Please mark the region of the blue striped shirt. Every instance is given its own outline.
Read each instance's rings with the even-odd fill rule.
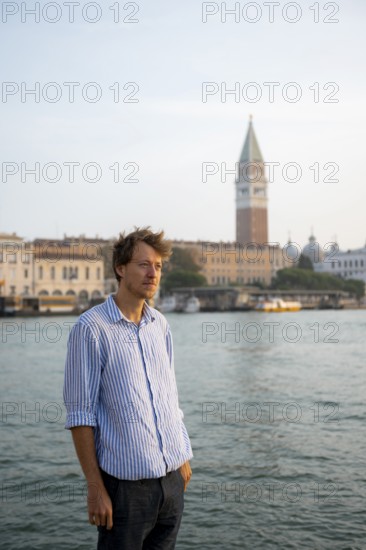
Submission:
[[[145,302],[139,326],[126,318],[110,295],[106,301],[82,314],[70,332],[65,369],[64,398],[67,411],[66,428],[78,426],[93,426],[97,458],[100,467],[115,478],[132,480],[162,477],[168,472],[175,470],[192,457],[192,450],[179,405],[174,369],[172,333],[165,317]]]

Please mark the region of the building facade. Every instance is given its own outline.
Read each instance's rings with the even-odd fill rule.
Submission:
[[[104,297],[104,264],[100,246],[89,239],[83,240],[69,239],[57,240],[37,239],[31,242],[27,242],[15,234],[0,234],[0,296],[75,296],[78,303],[85,304],[92,300]]]
[[[314,263],[314,271],[321,273],[326,273],[345,279],[355,279],[362,280],[366,285],[366,244],[364,247],[352,250],[343,251],[337,250],[335,246],[333,250],[323,256],[322,260]]]
[[[250,245],[244,246],[237,242],[213,242],[173,240],[172,247],[183,248],[189,251],[194,261],[200,268],[200,273],[206,278],[208,285],[243,285],[260,283],[268,286],[278,270],[295,264],[290,254],[279,246]]]
[[[0,296],[30,295],[32,291],[33,279],[33,264],[31,254],[25,254],[25,244],[22,238],[14,233],[10,234],[4,233],[0,233]]]
[[[265,174],[265,168],[263,159],[255,134],[251,117],[245,141],[238,164],[238,171],[236,179],[236,241],[244,245],[248,243],[254,243],[262,245],[268,243],[268,213],[267,180]]]

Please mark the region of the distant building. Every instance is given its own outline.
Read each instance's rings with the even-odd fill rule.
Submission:
[[[260,283],[268,286],[278,270],[294,265],[293,259],[283,250],[278,246],[243,246],[235,242],[216,242],[194,241],[172,240],[172,246],[188,250],[196,264],[201,268],[200,274],[204,275],[209,285],[226,285],[235,284],[240,285]]]
[[[236,242],[213,242],[173,240],[173,247],[181,247],[190,251],[193,259],[200,268],[209,285],[227,285],[234,284],[241,285],[261,283],[268,286],[278,270],[287,267],[293,266],[299,258],[299,251],[289,244],[282,249],[279,245],[269,244],[268,231],[268,207],[267,184],[264,162],[253,127],[252,119],[250,118],[247,134],[238,164],[238,170],[236,180]]]
[[[10,234],[4,233],[0,233],[0,296],[30,295],[32,291],[33,274],[32,256],[24,253],[22,259],[23,239],[15,233]]]
[[[264,244],[268,242],[268,220],[267,207],[268,203],[267,192],[267,180],[265,174],[265,168],[263,159],[253,128],[252,118],[250,118],[247,134],[238,165],[238,172],[236,180],[236,241],[241,244],[250,243]]]
[[[104,264],[100,244],[95,242],[91,239],[37,239],[31,242],[27,242],[15,234],[0,234],[0,296],[75,296],[79,305],[87,304],[90,300],[104,297]]]
[[[314,264],[314,271],[321,273],[327,273],[346,279],[358,279],[364,281],[366,284],[366,243],[364,247],[358,249],[343,251],[338,250],[335,245],[332,250],[325,254],[323,260]]]
[[[312,233],[309,238],[309,242],[303,247],[302,254],[310,259],[313,264],[323,261],[324,257],[324,252],[320,245],[316,240],[315,236]]]
[[[56,296],[67,295],[72,295],[77,297],[79,303],[86,304],[91,300],[95,300],[104,296],[104,265],[100,243],[82,237],[78,239],[73,237],[62,240],[54,240],[38,239],[32,242],[34,253],[34,295],[52,295]]]

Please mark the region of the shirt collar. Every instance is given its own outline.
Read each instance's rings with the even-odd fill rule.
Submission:
[[[107,313],[112,323],[116,323],[122,320],[123,322],[134,323],[126,317],[119,308],[116,303],[112,294],[110,294],[105,303],[106,305]],[[152,308],[145,301],[144,303],[143,310],[140,325],[141,326],[155,320],[155,316]]]

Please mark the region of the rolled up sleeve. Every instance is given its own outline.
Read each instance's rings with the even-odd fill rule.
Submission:
[[[68,342],[65,370],[63,396],[67,413],[65,428],[68,429],[78,426],[90,426],[94,427],[97,425],[96,416],[96,411],[99,398],[99,392],[101,372],[101,365],[98,338],[89,326],[79,322],[71,330]]]

